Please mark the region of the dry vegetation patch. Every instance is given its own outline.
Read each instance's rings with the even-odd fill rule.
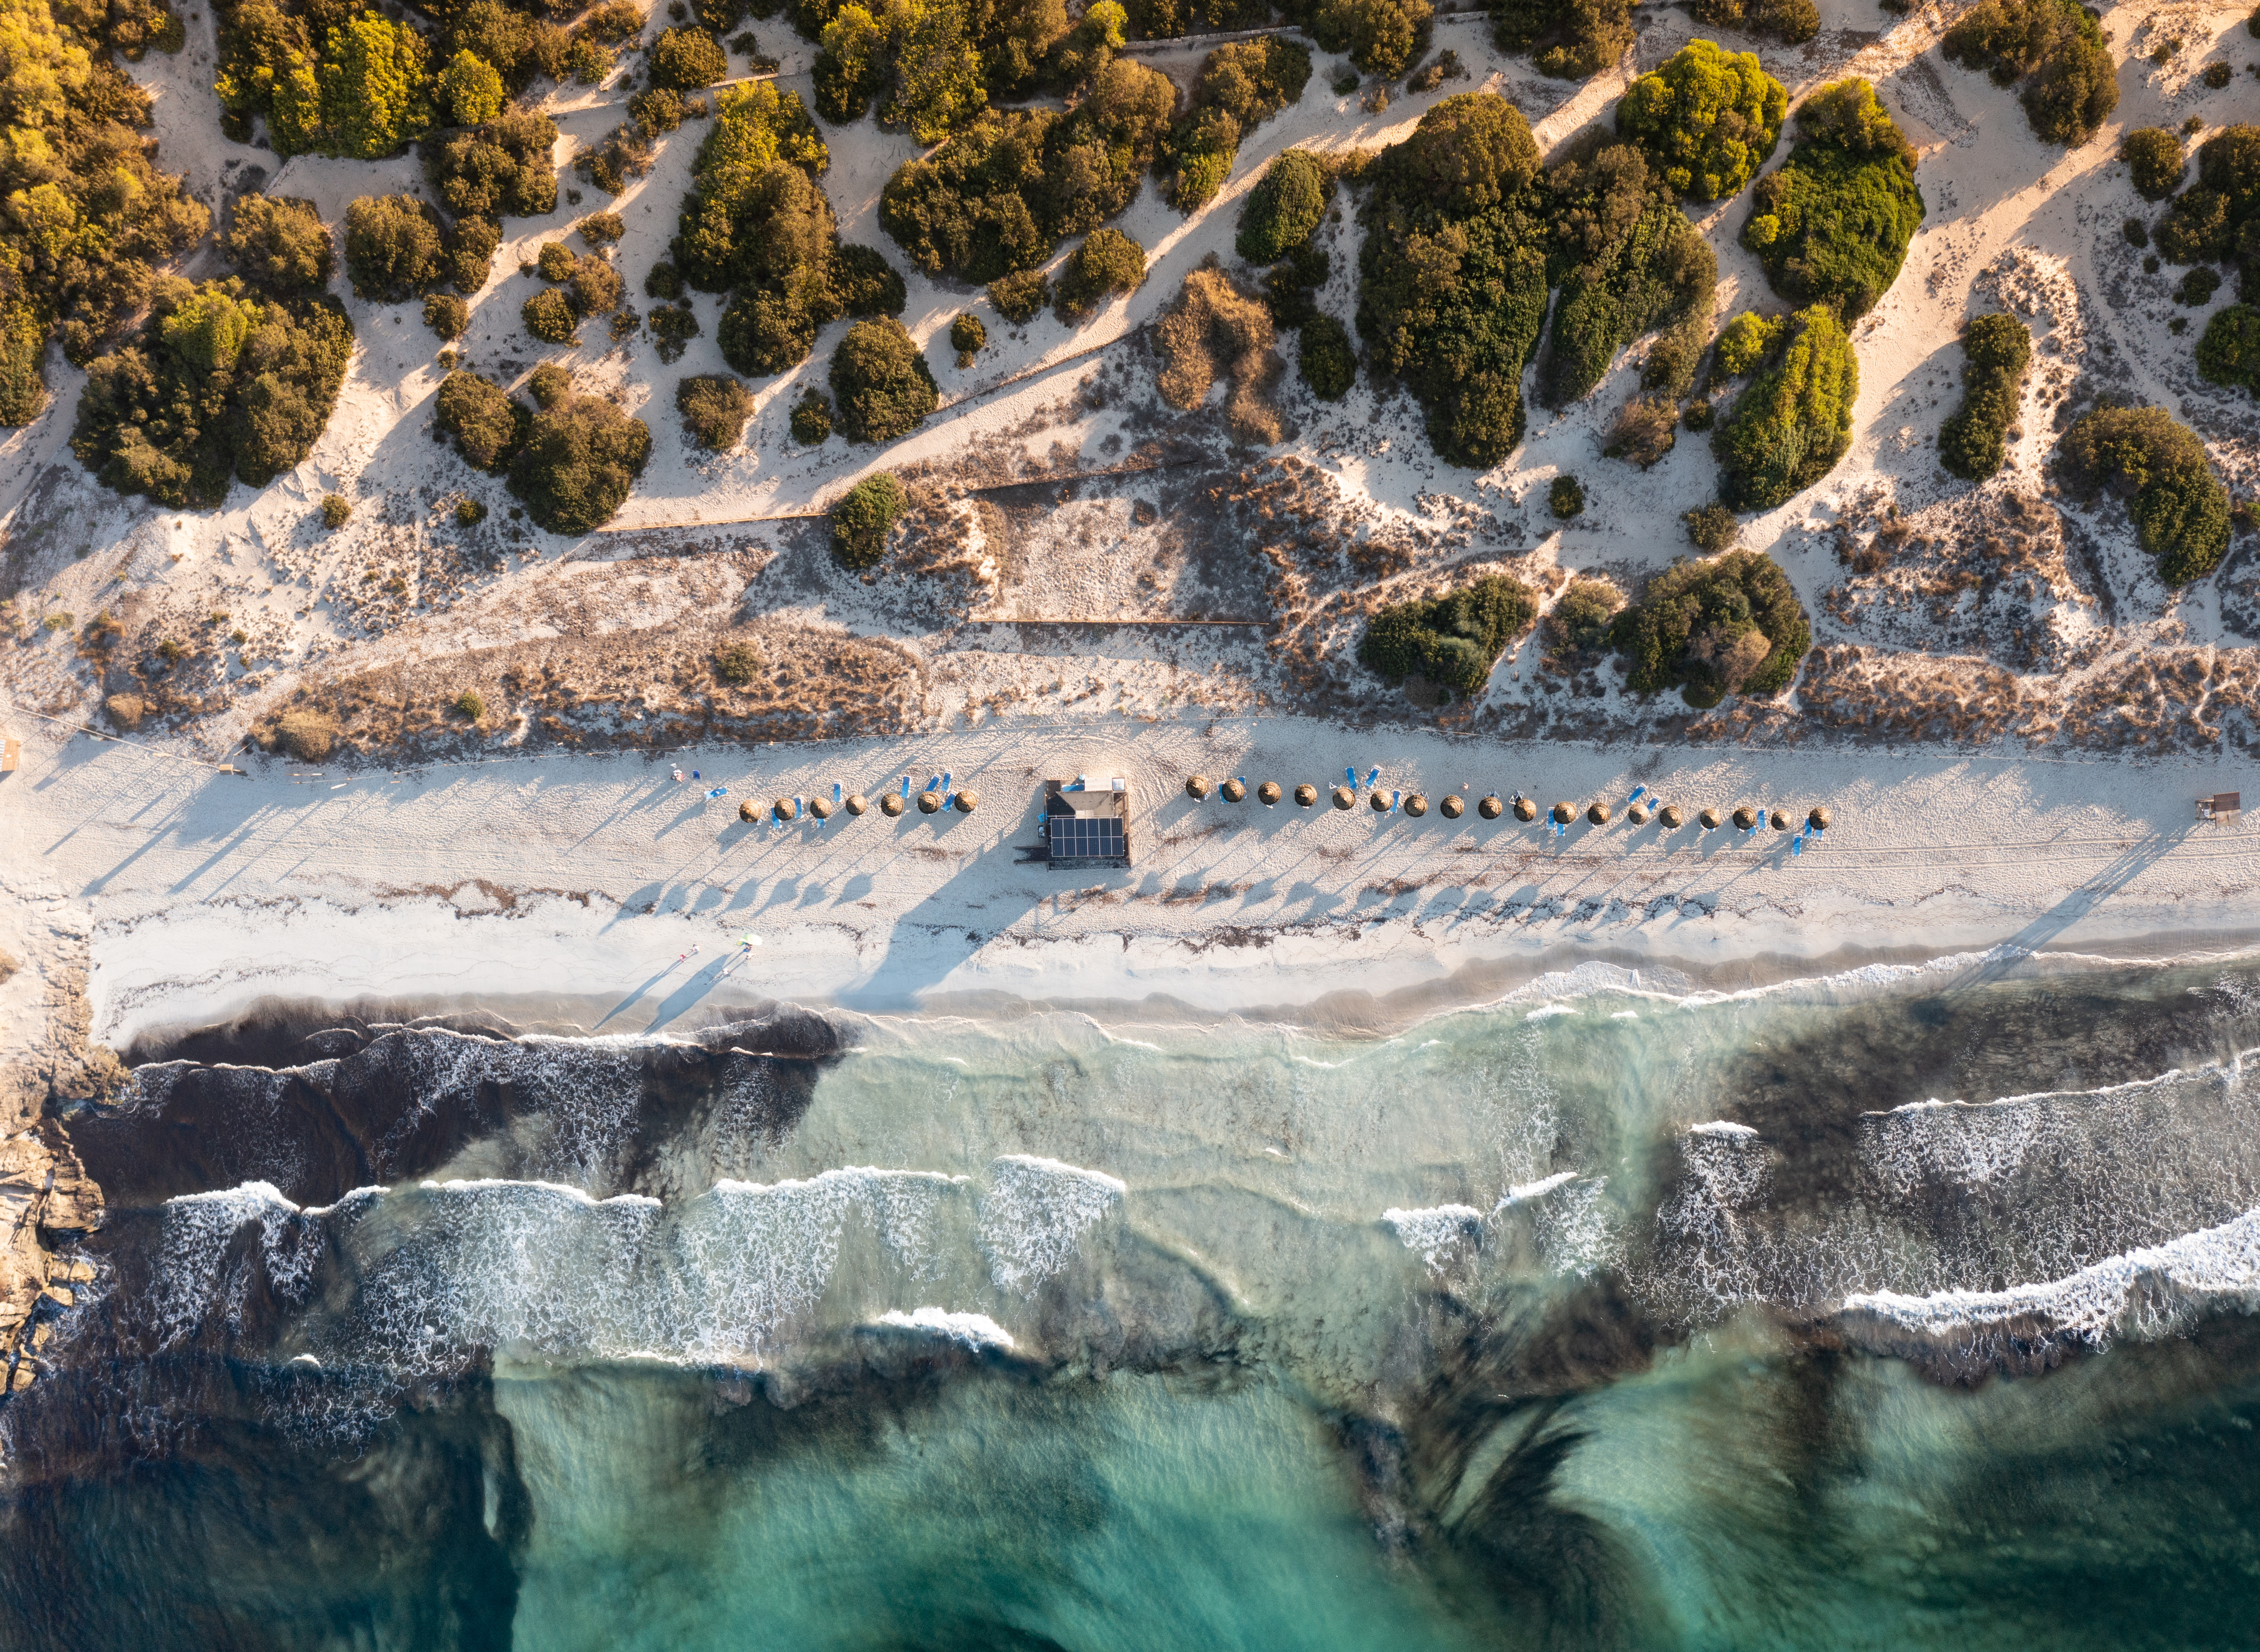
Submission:
[[[1201,406],[1219,376],[1231,382],[1224,415],[1234,435],[1243,441],[1269,445],[1281,440],[1284,426],[1269,396],[1285,368],[1275,348],[1276,336],[1270,313],[1258,297],[1241,290],[1218,268],[1206,265],[1190,273],[1177,298],[1155,324],[1155,341],[1164,362],[1156,386],[1169,404],[1186,411]]]

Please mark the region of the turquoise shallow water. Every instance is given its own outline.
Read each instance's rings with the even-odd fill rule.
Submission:
[[[73,1126],[118,1214],[90,1247],[102,1286],[62,1319],[44,1379],[0,1410],[8,1472],[0,1527],[0,1642],[42,1647],[1694,1648],[2245,1645],[2260,1554],[2260,1139],[2243,1053],[2260,1045],[2251,969],[1959,960],[1727,998],[1679,997],[1593,971],[1379,1039],[1249,1023],[1142,1025],[1046,1011],[975,1022],[781,1015],[677,1044],[500,1038],[426,1025],[245,1029],[139,1069],[133,1105]]]

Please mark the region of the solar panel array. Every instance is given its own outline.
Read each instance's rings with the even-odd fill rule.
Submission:
[[[1067,815],[1052,815],[1048,819],[1051,856],[1057,858],[1122,858],[1126,854],[1123,823],[1117,818],[1081,818]]]

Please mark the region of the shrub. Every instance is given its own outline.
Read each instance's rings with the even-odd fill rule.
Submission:
[[[2212,89],[2224,89],[2231,82],[2234,71],[2228,63],[2217,61],[2207,66],[2200,77],[2204,85]]]
[[[1263,304],[1233,283],[1215,264],[1205,262],[1190,273],[1177,297],[1155,322],[1155,342],[1165,361],[1156,385],[1166,402],[1183,410],[1200,406],[1219,375],[1228,377],[1233,390],[1225,408],[1227,422],[1238,440],[1269,444],[1280,440],[1283,426],[1267,394],[1284,368],[1273,349],[1275,337],[1270,315]]]
[[[508,92],[500,73],[468,48],[457,51],[437,78],[433,90],[439,109],[445,120],[460,126],[475,126],[497,116],[507,102]]]
[[[146,703],[141,696],[127,692],[109,695],[104,701],[104,708],[111,723],[129,733],[138,729],[147,713]]]
[[[599,251],[621,240],[626,232],[624,221],[618,213],[604,211],[583,218],[577,226],[577,232],[587,245],[593,249]]]
[[[1952,475],[1976,482],[1996,473],[2006,460],[2005,433],[2014,418],[2019,393],[2030,358],[2030,330],[2013,316],[1990,314],[1972,318],[1963,336],[1965,361],[1963,404],[1942,425],[1939,438],[1940,464]]]
[[[687,303],[680,305],[662,305],[654,308],[646,321],[656,341],[656,352],[662,362],[670,364],[679,360],[685,352],[690,340],[698,336],[702,329],[694,308]]]
[[[1303,382],[1320,401],[1340,401],[1355,383],[1355,355],[1346,328],[1334,316],[1320,313],[1305,321],[1299,332],[1298,369]]]
[[[345,15],[325,32],[318,56],[278,40],[280,60],[261,81],[257,69],[239,80],[233,49],[218,83],[223,103],[231,107],[255,107],[267,117],[275,152],[285,156],[310,151],[347,158],[373,160],[390,154],[432,125],[427,46],[417,29],[367,11]],[[241,11],[231,22],[232,45],[241,46]],[[310,39],[303,26],[294,35],[297,42]]]
[[[1112,228],[1094,230],[1068,259],[1054,290],[1055,312],[1064,321],[1078,324],[1110,296],[1134,292],[1145,278],[1145,253],[1141,244]]]
[[[536,270],[543,281],[554,283],[569,280],[575,267],[575,254],[561,242],[550,241],[541,244],[536,260]]]
[[[724,89],[713,125],[702,141],[692,168],[693,190],[684,201],[671,259],[691,288],[717,292],[757,285],[812,299],[829,277],[826,256],[837,227],[815,178],[828,167],[829,155],[797,96],[763,82],[744,89]]]
[[[1548,651],[1558,655],[1583,655],[1597,653],[1608,647],[1613,619],[1625,604],[1623,594],[1607,579],[1580,576],[1572,578],[1544,619],[1542,629]]]
[[[1582,514],[1586,502],[1585,494],[1581,483],[1575,476],[1565,473],[1556,476],[1549,485],[1548,498],[1549,511],[1556,520],[1570,520]]]
[[[1254,264],[1274,263],[1293,247],[1306,241],[1322,220],[1334,191],[1333,177],[1323,162],[1306,152],[1291,148],[1277,156],[1247,198],[1241,213],[1235,244],[1240,257]]]
[[[1820,304],[1795,315],[1790,341],[1778,360],[1760,372],[1712,438],[1722,470],[1724,502],[1744,509],[1771,509],[1827,475],[1850,444],[1852,408],[1858,384],[1857,361],[1835,310]]]
[[[601,397],[571,397],[533,417],[525,441],[511,462],[509,484],[537,524],[551,532],[577,534],[594,530],[618,511],[647,461],[652,440],[647,427]]]
[[[2149,245],[2149,238],[2147,228],[2140,218],[2130,218],[2124,220],[2121,230],[2122,237],[2129,245],[2136,248],[2143,248]]]
[[[569,370],[556,362],[543,362],[535,368],[528,381],[527,389],[540,408],[547,409],[555,405],[571,393],[572,379]]]
[[[2177,294],[2177,302],[2192,307],[2201,306],[2209,302],[2221,282],[2217,271],[2206,266],[2199,266],[2188,270],[2180,282]]]
[[[440,387],[436,400],[437,424],[454,439],[460,454],[474,466],[495,474],[503,474],[521,442],[532,415],[492,381],[468,370],[449,372]]]
[[[1815,0],[1695,0],[1695,21],[1710,27],[1734,28],[1748,32],[1769,35],[1784,45],[1799,45],[1813,39],[1819,32],[1820,18]]]
[[[1949,27],[1942,42],[1944,56],[1965,69],[1985,71],[1999,85],[2024,82],[2021,101],[2031,129],[2045,140],[2077,147],[2090,139],[2115,109],[2118,97],[2114,64],[2095,19],[2075,0],[1983,0]]]
[[[1776,292],[1800,307],[1833,299],[1849,321],[1871,310],[1895,279],[1926,208],[1913,175],[1913,154],[1864,81],[1851,80],[1826,89],[1831,94],[1851,90],[1835,107],[1863,105],[1873,111],[1872,123],[1813,124],[1784,165],[1759,182],[1741,243],[1758,256]]]
[[[305,762],[320,762],[328,760],[334,749],[340,730],[335,719],[327,713],[309,709],[296,709],[283,712],[274,724],[275,738],[290,754]]]
[[[483,718],[486,708],[483,697],[475,691],[467,690],[460,694],[452,704],[451,710],[468,722],[476,723]]]
[[[1739,522],[1734,512],[1727,507],[1714,503],[1691,510],[1682,518],[1691,542],[1707,554],[1715,554],[1734,544],[1739,535]]]
[[[444,261],[445,229],[437,213],[429,206],[408,196],[356,198],[347,209],[345,244],[346,269],[355,296],[377,302],[398,303],[442,283],[447,278]]]
[[[1584,79],[1619,60],[1634,38],[1629,0],[1501,0],[1491,7],[1493,40],[1502,51],[1530,54],[1540,73],[1559,78]]]
[[[447,212],[494,222],[506,216],[541,216],[554,211],[557,197],[556,176],[552,157],[559,130],[547,116],[511,108],[471,131],[453,132],[419,146],[426,179]]]
[[[564,292],[576,317],[585,318],[615,309],[622,301],[626,293],[625,280],[606,261],[591,254],[581,254],[573,261],[571,273]]]
[[[969,311],[961,313],[953,320],[949,332],[951,347],[960,354],[961,366],[968,364],[968,360],[986,346],[987,340],[986,328],[979,318]]]
[[[2199,375],[2212,383],[2230,387],[2242,385],[2260,394],[2260,308],[2241,304],[2226,307],[2211,318],[2195,353]]]
[[[2221,128],[2198,149],[2198,182],[2178,197],[2156,232],[2156,244],[2170,261],[2178,264],[2235,259],[2249,289],[2260,260],[2260,232],[2248,228],[2260,219],[2260,127],[2239,125]],[[2248,302],[2259,295],[2248,290],[2244,295]]]
[[[1666,185],[1691,198],[1713,201],[1736,193],[1774,152],[1788,104],[1782,84],[1765,74],[1755,54],[1730,54],[1710,41],[1696,39],[1656,70],[1639,77],[1616,108],[1617,130],[1650,153]]]
[[[1714,378],[1737,378],[1747,375],[1759,366],[1790,332],[1791,324],[1788,316],[1769,318],[1754,311],[1744,311],[1734,318],[1720,333],[1714,359]]]
[[[754,396],[740,381],[726,375],[693,376],[678,383],[676,400],[686,432],[707,449],[719,451],[736,447],[755,409]]]
[[[711,86],[725,79],[728,73],[727,56],[719,39],[701,27],[666,29],[649,54],[649,79],[653,87],[685,92]]]
[[[1016,325],[1025,325],[1051,302],[1051,283],[1041,270],[1030,269],[1005,276],[988,284],[988,296],[1001,315]]]
[[[876,564],[884,554],[887,535],[907,505],[904,489],[891,474],[882,471],[863,478],[848,490],[831,510],[833,553],[843,567],[862,570]]]
[[[1518,197],[1540,173],[1541,161],[1535,141],[1520,109],[1495,93],[1461,93],[1441,101],[1422,116],[1413,132],[1375,163],[1377,184],[1401,204],[1424,204],[1446,218],[1466,218]]]
[[[1433,23],[1434,9],[1427,0],[1319,0],[1311,32],[1322,51],[1347,53],[1354,63],[1368,73],[1389,81],[1402,75],[1426,46]]]
[[[2180,137],[2163,128],[2141,128],[2126,133],[2121,140],[2120,157],[2129,168],[2135,189],[2146,199],[2156,202],[2168,199],[2178,190],[2187,166]]]
[[[437,295],[426,299],[422,311],[423,321],[443,340],[452,340],[461,336],[468,325],[468,307],[461,298],[446,295]]]
[[[521,318],[526,333],[535,338],[549,343],[569,344],[574,341],[579,320],[571,304],[561,292],[548,288],[530,297],[522,306]]]
[[[1227,177],[1243,134],[1299,99],[1312,73],[1309,51],[1297,42],[1275,35],[1255,40],[1227,43],[1208,53],[1196,75],[1188,113],[1171,131],[1167,152],[1174,167],[1169,197],[1181,211],[1190,213],[1212,199]]]
[[[804,392],[791,411],[790,427],[793,440],[805,445],[818,445],[827,440],[833,429],[833,408],[829,398],[821,391],[812,387]]]
[[[1681,319],[1664,331],[1642,362],[1641,383],[1642,390],[1673,403],[1691,390],[1711,338],[1711,304],[1693,304]]]
[[[453,512],[459,527],[474,527],[483,522],[488,515],[488,508],[483,501],[468,497],[458,501]]]
[[[1637,396],[1622,407],[1604,449],[1605,457],[1620,458],[1645,470],[1667,455],[1677,443],[1677,409],[1669,399]]]
[[[1623,610],[1613,626],[1612,640],[1627,663],[1627,688],[1643,696],[1683,684],[1691,703],[1713,704],[1727,693],[1770,694],[1787,686],[1811,642],[1809,622],[1788,578],[1777,565],[1761,553],[1740,551],[1704,561],[1677,563],[1650,580],[1638,604]]]
[[[331,236],[311,200],[251,195],[237,201],[221,247],[231,263],[249,282],[274,292],[292,293],[327,287],[335,261]]]
[[[1650,328],[1710,313],[1716,283],[1716,256],[1672,200],[1649,192],[1651,173],[1638,148],[1621,144],[1602,146],[1583,160],[1574,154],[1554,169],[1548,181],[1559,257],[1568,267],[1553,319],[1541,374],[1541,398],[1550,406],[1561,407],[1584,396],[1603,380],[1620,350]]]
[[[755,682],[765,668],[765,662],[760,649],[752,644],[741,641],[727,644],[715,651],[713,672],[719,680],[732,686],[741,687]]]
[[[218,503],[225,497],[231,475],[257,488],[299,463],[311,451],[334,409],[352,350],[354,331],[343,308],[330,297],[254,297],[239,278],[196,286],[177,277],[160,276],[153,285],[150,311],[137,333],[90,365],[78,404],[72,449],[107,485],[173,506]]]
[[[1358,650],[1362,664],[1394,684],[1416,673],[1431,683],[1466,694],[1480,694],[1502,653],[1531,626],[1538,606],[1529,588],[1510,576],[1493,574],[1443,596],[1384,607],[1375,614]]]
[[[860,322],[849,330],[833,358],[827,379],[838,409],[838,426],[848,440],[874,442],[891,440],[915,428],[938,404],[938,389],[920,350],[898,322],[886,318]]]
[[[351,502],[340,496],[331,494],[325,496],[321,503],[321,517],[325,528],[333,531],[346,525],[354,511]]]
[[[679,272],[671,261],[662,261],[654,265],[647,274],[642,288],[647,296],[672,302],[683,297],[684,285]]]
[[[860,244],[845,244],[835,248],[830,274],[832,306],[840,315],[853,317],[900,317],[907,304],[907,290],[903,278],[876,248]]]
[[[1683,427],[1691,432],[1706,432],[1712,428],[1715,418],[1715,407],[1708,398],[1699,398],[1690,403],[1682,411],[1682,421]]]
[[[2160,408],[2099,409],[2082,417],[2065,433],[2060,446],[2060,468],[2066,488],[2078,498],[2092,498],[2105,490],[2127,501],[2142,549],[2157,559],[2161,578],[2176,586],[2202,577],[2217,567],[2228,544],[2229,502],[2200,440]]]

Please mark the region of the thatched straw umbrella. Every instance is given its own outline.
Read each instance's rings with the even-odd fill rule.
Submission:
[[[1715,808],[1705,807],[1699,815],[1699,823],[1705,831],[1716,830],[1722,825],[1721,814]]]
[[[1751,830],[1757,823],[1759,818],[1756,811],[1746,805],[1736,807],[1731,818],[1736,828],[1746,832]]]
[[[1770,825],[1776,833],[1789,830],[1790,821],[1785,812],[1777,810],[1770,814]]]
[[[1557,801],[1550,812],[1550,817],[1555,823],[1565,826],[1574,821],[1577,813],[1574,806],[1567,801]]]
[[[1532,799],[1518,797],[1513,805],[1513,812],[1517,820],[1527,823],[1535,820],[1538,812],[1537,806]]]
[[[1220,789],[1223,800],[1234,804],[1242,801],[1246,795],[1246,788],[1238,779],[1230,779],[1224,782]]]
[[[1339,811],[1348,811],[1354,808],[1355,800],[1354,792],[1347,786],[1337,786],[1332,792],[1333,806]]]
[[[1505,806],[1501,800],[1494,795],[1487,795],[1478,802],[1477,809],[1478,816],[1486,820],[1497,820],[1504,812]]]
[[[819,797],[812,801],[809,805],[810,811],[819,821],[829,819],[834,812],[834,805],[827,800]]]
[[[738,809],[738,817],[740,821],[750,824],[758,819],[758,812],[749,799],[740,802]]]
[[[781,797],[774,800],[771,810],[774,818],[780,822],[790,821],[793,818],[794,812],[791,799]]]
[[[1448,795],[1440,804],[1440,812],[1445,818],[1455,819],[1461,818],[1465,809],[1464,800],[1457,795]]]
[[[1386,813],[1391,806],[1391,801],[1387,794],[1377,790],[1370,794],[1369,800],[1370,808],[1377,813]]]
[[[1807,823],[1813,831],[1825,833],[1832,822],[1833,817],[1830,809],[1826,805],[1814,806],[1808,813]]]
[[[881,800],[882,812],[889,818],[899,818],[905,812],[905,800],[898,794],[890,792],[883,794]]]
[[[1317,788],[1307,783],[1298,784],[1294,793],[1294,800],[1299,807],[1309,808],[1314,805],[1318,798]]]
[[[1659,812],[1660,822],[1665,828],[1676,830],[1684,825],[1684,812],[1676,805],[1663,806]]]
[[[1266,806],[1276,806],[1282,796],[1282,790],[1277,782],[1266,781],[1259,785],[1257,794],[1259,801]]]
[[[952,803],[959,813],[970,814],[977,808],[979,802],[979,792],[971,789],[960,789],[953,795]]]
[[[1404,798],[1403,807],[1407,814],[1414,818],[1425,817],[1429,805],[1424,795],[1414,793]]]
[[[1643,826],[1649,818],[1649,812],[1644,805],[1635,802],[1627,808],[1627,819],[1628,823],[1635,826]]]
[[[942,806],[942,798],[940,793],[929,790],[919,793],[917,797],[917,807],[921,813],[930,814],[939,812]]]
[[[1185,791],[1188,796],[1196,800],[1205,800],[1209,795],[1212,789],[1210,781],[1204,776],[1196,774],[1191,776],[1185,781]]]
[[[869,802],[862,793],[848,794],[844,805],[850,816],[859,817],[868,812]]]
[[[1596,801],[1586,811],[1587,819],[1595,826],[1605,826],[1610,823],[1613,814],[1611,807],[1603,802]]]

